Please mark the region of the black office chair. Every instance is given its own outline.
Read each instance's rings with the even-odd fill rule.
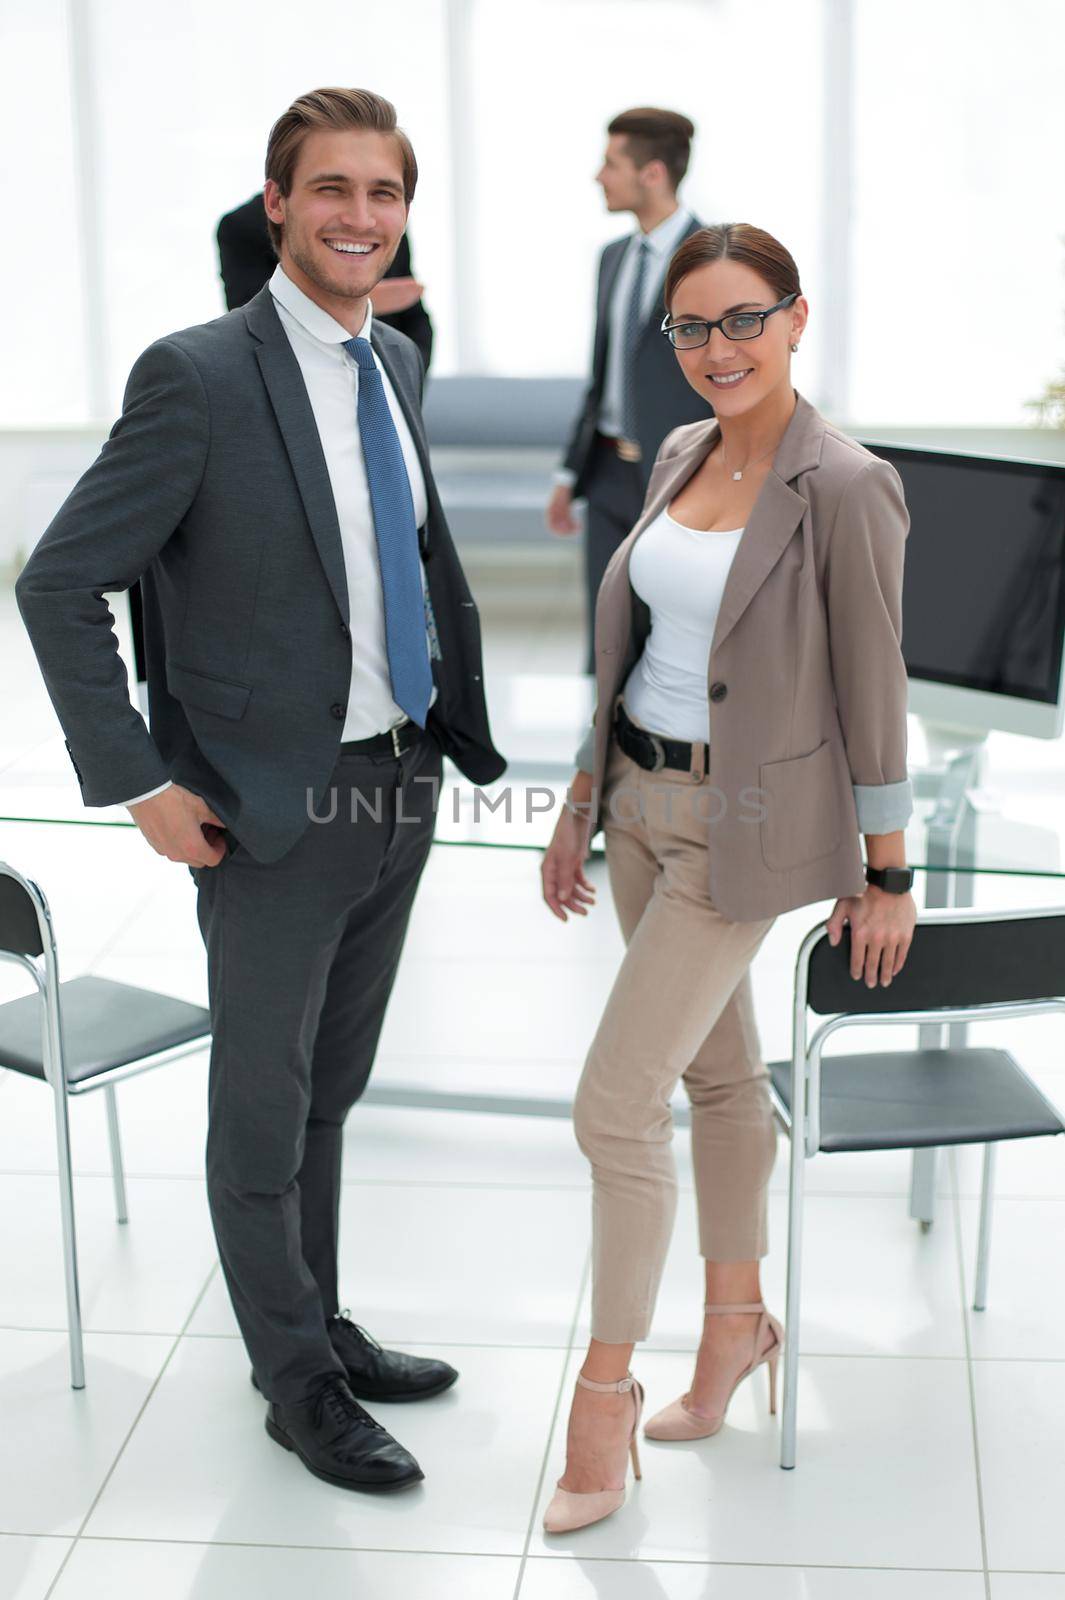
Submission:
[[[768,1063],[775,1111],[791,1137],[785,1367],[781,1467],[795,1466],[804,1162],[817,1153],[983,1144],[984,1154],[974,1309],[985,1309],[996,1145],[1003,1140],[1047,1136],[1065,1131],[1065,1121],[1005,1049],[963,1046],[823,1057],[824,1042],[842,1027],[991,1021],[1065,1010],[1065,909],[1059,908],[981,913],[968,908],[921,912],[906,963],[887,988],[851,978],[849,928],[837,946],[830,945],[824,922],[809,931],[800,947],[795,968],[792,1060]],[[807,1010],[831,1017],[807,1040]]]
[[[47,1083],[53,1089],[56,1129],[72,1387],[84,1388],[84,1367],[67,1098],[102,1088],[105,1094],[117,1216],[120,1224],[128,1220],[115,1087],[121,1080],[176,1060],[201,1047],[209,1038],[209,1014],[206,1009],[162,994],[91,975],[60,983],[56,948],[48,904],[40,888],[0,860],[0,959],[21,966],[32,978],[38,994],[0,1004],[0,1066]]]

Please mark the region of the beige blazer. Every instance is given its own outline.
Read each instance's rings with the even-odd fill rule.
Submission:
[[[900,479],[893,468],[827,422],[800,394],[741,538],[724,589],[709,656],[709,883],[712,902],[731,921],[759,920],[812,902],[863,893],[865,882],[859,834],[889,832],[904,827],[914,807],[906,762],[907,677],[900,647],[904,547],[909,525]],[[679,426],[664,439],[651,473],[642,514],[606,569],[598,595],[595,630],[597,712],[576,761],[593,775],[593,833],[601,822],[599,807],[615,703],[644,645],[650,625],[648,608],[630,588],[629,563],[634,543],[704,460],[719,434],[716,419]]]

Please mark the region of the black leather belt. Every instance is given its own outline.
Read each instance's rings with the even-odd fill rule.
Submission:
[[[666,768],[688,771],[692,770],[693,744],[666,738],[637,727],[626,714],[623,704],[619,702],[616,709],[614,729],[616,739],[623,752],[645,770],[656,771]]]
[[[341,743],[339,750],[368,755],[391,755],[397,757],[413,746],[422,735],[422,731],[416,723],[409,720],[383,733],[377,734],[361,740],[345,741]]]

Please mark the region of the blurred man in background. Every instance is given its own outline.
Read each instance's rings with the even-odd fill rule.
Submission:
[[[546,512],[547,527],[556,535],[575,535],[580,529],[572,501],[586,498],[585,567],[587,626],[586,672],[594,671],[593,644],[595,599],[608,562],[639,516],[651,468],[662,440],[677,425],[707,418],[707,404],[688,384],[670,346],[659,330],[665,311],[661,293],[669,260],[681,242],[703,225],[678,199],[678,189],[688,169],[694,126],[688,118],[674,111],[648,107],[627,110],[610,121],[604,160],[596,176],[610,213],[632,212],[637,230],[608,244],[600,255],[591,377]]]

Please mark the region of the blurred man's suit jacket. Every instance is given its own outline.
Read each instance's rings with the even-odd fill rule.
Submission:
[[[651,312],[643,326],[635,355],[636,441],[641,447],[640,474],[645,488],[662,441],[673,428],[689,422],[704,421],[713,413],[706,400],[697,395],[685,379],[669,341],[659,332],[666,310],[661,291],[654,298]],[[572,493],[577,497],[585,493],[587,472],[591,461],[606,373],[611,301],[616,277],[632,236],[627,234],[604,247],[599,261],[596,320],[591,377],[561,466],[577,474]],[[685,239],[704,225],[694,217],[684,236]]]

